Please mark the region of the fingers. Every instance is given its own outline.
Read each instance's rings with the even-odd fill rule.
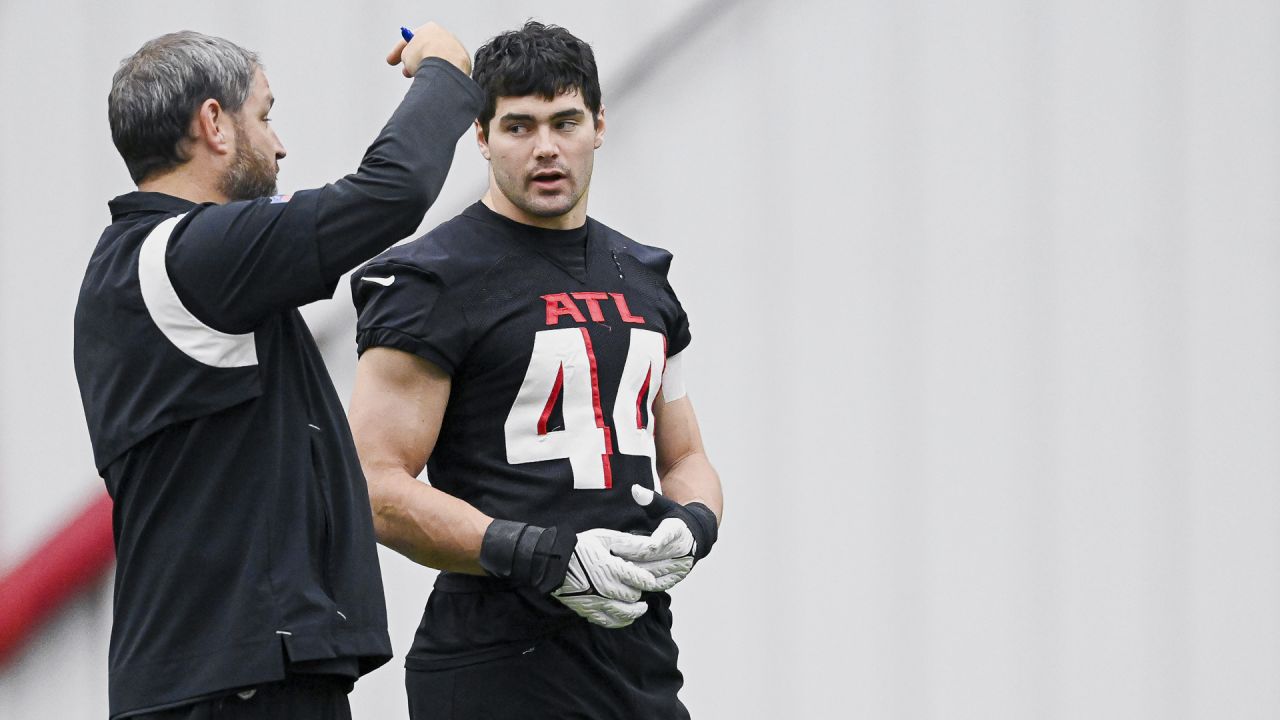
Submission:
[[[401,38],[391,50],[386,57],[387,64],[393,66],[400,64],[403,59],[404,52],[408,46],[408,42]],[[411,78],[412,74],[407,63],[401,67],[401,74],[407,78]]]
[[[622,597],[630,594],[629,590],[655,592],[663,590],[661,582],[649,571],[631,562],[615,556],[611,556],[603,564],[610,576],[608,584],[611,592],[606,594]],[[625,590],[617,585],[619,581],[626,586]],[[638,591],[635,599],[639,599]]]
[[[660,586],[659,591],[666,591],[671,589],[685,578],[693,568],[694,560],[692,556],[635,563],[640,567],[653,574]]]
[[[673,558],[689,555],[693,555],[695,542],[691,530],[683,519],[671,517],[662,521],[651,537],[651,541],[655,547],[653,559]]]
[[[580,586],[585,581],[588,589],[596,594],[613,599],[631,602],[640,600],[640,585],[651,585],[657,583],[653,576],[610,553],[605,533],[590,531],[580,533],[569,564],[569,571],[566,575],[566,584],[573,580],[579,567],[584,578],[576,581]],[[650,575],[647,579],[642,575]]]
[[[645,613],[649,606],[645,603],[623,603],[616,601],[610,601],[599,609],[584,616],[589,622],[606,628],[615,629],[628,626]]]
[[[615,545],[630,545],[639,553],[647,547],[643,544],[649,539],[642,536],[632,536],[612,530],[596,529],[579,533],[565,580],[565,588],[571,592],[589,588],[593,593],[612,599],[633,602],[639,600],[642,591],[659,591],[665,586],[652,573],[617,555],[613,549]]]
[[[632,623],[647,611],[649,604],[642,602],[624,602],[591,595],[558,598],[560,602],[588,621],[596,625],[612,629],[624,627]]]
[[[388,63],[402,63],[402,71],[408,78],[414,74],[422,60],[427,57],[438,57],[454,65],[465,74],[470,74],[471,66],[470,57],[465,48],[453,34],[435,22],[429,22],[413,30],[412,35],[413,39],[406,44],[402,39],[388,56]]]
[[[665,592],[683,580],[693,566],[694,541],[688,526],[678,518],[668,518],[660,522],[652,536],[637,535],[599,528],[579,533],[562,587],[554,593],[562,602],[575,597],[594,597],[626,603],[634,603],[641,600],[643,592]]]
[[[661,494],[637,484],[631,486],[631,493],[634,501],[641,506],[649,517],[655,520],[661,518],[674,508],[680,507],[678,503]]]
[[[667,518],[662,521],[651,536],[634,536],[624,541],[620,540],[612,544],[611,549],[615,555],[634,562],[641,562],[670,559],[693,554],[694,542],[692,535],[686,523],[677,518]]]
[[[634,501],[641,506],[646,508],[652,504],[657,493],[650,489],[637,484],[631,485],[631,493]]]
[[[624,627],[632,623],[646,612],[649,604],[642,602],[625,603],[617,601],[608,601],[601,606],[600,610],[588,619],[601,626],[612,628]]]
[[[584,533],[601,539],[612,554],[631,560],[638,559],[655,559],[646,556],[651,550],[651,536],[629,533],[605,529],[592,529]]]
[[[386,61],[388,65],[394,66],[400,63],[404,49],[406,48],[408,44],[405,40],[402,39],[397,41],[396,45],[391,50],[386,57]]]
[[[563,584],[552,595],[570,597],[579,595],[594,596],[626,602],[634,602],[640,600],[642,590],[621,577],[618,571],[622,564],[630,564],[616,557],[606,556],[617,565],[610,565],[599,556],[583,552],[583,548],[577,548],[569,562]],[[645,584],[656,585],[658,580],[651,575]]]
[[[687,575],[694,565],[694,559],[690,556],[676,558],[639,562],[635,564],[649,572],[661,581],[670,575]]]

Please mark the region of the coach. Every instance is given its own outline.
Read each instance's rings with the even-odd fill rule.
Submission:
[[[225,40],[187,31],[155,38],[122,63],[113,80],[108,102],[112,138],[139,189],[110,201],[111,220],[89,260],[75,315],[75,365],[98,470],[113,498],[117,563],[108,671],[111,717],[203,717],[342,718],[351,715],[346,696],[356,678],[390,659],[384,601],[367,493],[343,410],[314,341],[296,308],[331,295],[341,275],[415,230],[445,181],[457,139],[476,117],[482,100],[465,48],[443,28],[429,23],[387,57],[414,78],[403,100],[352,175],[318,189],[276,196],[275,181],[284,149],[269,123],[273,97],[257,56]]]

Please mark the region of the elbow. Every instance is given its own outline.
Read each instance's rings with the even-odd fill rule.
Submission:
[[[368,159],[357,173],[346,177],[331,186],[335,211],[352,212],[364,219],[357,229],[371,234],[392,236],[396,239],[403,238],[416,231],[426,213],[438,198],[443,179],[436,171],[380,158]]]
[[[427,183],[422,182],[415,178],[415,180],[404,184],[400,191],[397,204],[404,209],[406,216],[414,218],[412,222],[416,226],[435,201],[437,194]]]
[[[427,212],[434,203],[436,197],[429,189],[418,185],[404,188],[403,194],[393,204],[388,215],[393,235],[401,238],[409,236],[415,233],[422,222]]]
[[[396,170],[381,179],[381,192],[377,193],[385,198],[396,213],[407,219],[411,219],[415,227],[437,198],[443,184],[444,174],[432,167],[416,166],[398,163]]]
[[[388,485],[385,480],[376,473],[366,470],[366,479],[374,532],[378,543],[386,545],[391,537],[394,526],[394,519],[396,504],[388,491]]]
[[[393,535],[392,530],[393,526],[385,516],[381,514],[375,509],[372,515],[375,540],[379,545],[390,546]]]

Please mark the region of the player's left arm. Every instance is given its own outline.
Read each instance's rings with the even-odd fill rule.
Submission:
[[[631,486],[632,497],[657,525],[649,536],[632,536],[614,543],[611,550],[615,555],[636,563],[672,585],[682,580],[693,566],[694,561],[708,556],[718,536],[718,530],[723,511],[723,498],[719,476],[707,457],[694,411],[688,397],[682,393],[669,404],[660,392],[654,407],[656,463],[663,494],[658,494],[640,485]]]
[[[700,502],[714,513],[718,525],[723,516],[723,495],[719,476],[708,458],[692,403],[686,394],[668,404],[660,391],[655,403],[654,414],[656,461],[663,494],[681,505]]]

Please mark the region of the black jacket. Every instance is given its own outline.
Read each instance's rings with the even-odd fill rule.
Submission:
[[[357,677],[388,661],[391,651],[367,490],[341,403],[297,306],[331,296],[340,275],[415,229],[444,182],[458,138],[476,116],[482,99],[479,88],[445,61],[425,60],[403,102],[367,153],[357,173],[319,189],[245,202],[200,205],[159,193],[129,193],[110,202],[112,217],[89,262],[75,315],[75,365],[98,469],[113,498],[117,564],[109,669],[111,716],[175,705],[225,690],[283,679],[286,669]]]

